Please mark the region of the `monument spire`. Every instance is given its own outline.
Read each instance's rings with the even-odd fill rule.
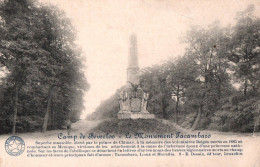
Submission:
[[[135,67],[139,68],[138,67],[138,59],[137,44],[137,39],[135,34],[132,34],[130,37],[130,48],[129,52],[130,51],[128,59],[128,68]]]
[[[132,34],[130,37],[130,47],[128,59],[127,77],[127,82],[135,85],[139,85],[140,81],[139,76],[139,70],[138,61],[137,44],[137,39],[135,34]]]
[[[127,84],[119,95],[118,99],[119,99],[120,110],[118,113],[118,119],[153,119],[155,118],[154,114],[150,114],[147,110],[147,104],[149,96],[149,94],[144,92],[141,88],[140,84],[139,71],[138,61],[137,46],[137,42],[136,35],[134,34],[130,36],[130,44],[128,60],[127,77]]]

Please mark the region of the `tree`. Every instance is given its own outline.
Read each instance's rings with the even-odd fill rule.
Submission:
[[[229,54],[229,59],[235,63],[235,70],[237,78],[243,81],[243,90],[244,96],[247,96],[248,89],[251,87],[254,92],[259,90],[259,67],[260,60],[259,56],[260,50],[259,44],[260,36],[259,32],[260,30],[260,19],[255,17],[253,14],[255,9],[254,5],[250,5],[247,9],[243,11],[238,13],[237,18],[237,23],[234,28],[234,32],[233,33],[231,46]]]
[[[165,64],[155,65],[156,66],[146,68],[141,70],[140,81],[141,86],[144,91],[149,93],[150,95],[148,103],[148,111],[160,117],[165,118],[169,117],[167,110],[167,108],[172,100],[171,95],[171,91],[169,91],[169,84],[167,84],[167,80],[166,80],[168,73],[167,69],[167,65],[164,63]]]
[[[77,108],[83,109],[82,103],[80,106],[79,102],[83,103],[82,99],[77,103],[78,107],[74,106],[75,100],[74,102],[72,97],[76,98],[75,95],[76,94],[83,98],[83,93],[79,94],[78,92],[83,92],[87,90],[88,85],[84,75],[80,69],[82,68],[82,62],[80,56],[81,52],[74,43],[75,39],[75,30],[72,25],[70,21],[66,18],[65,13],[50,6],[42,9],[43,15],[45,16],[43,20],[45,24],[44,29],[47,35],[43,44],[43,48],[49,52],[51,57],[51,62],[55,62],[54,70],[53,68],[51,72],[50,69],[44,71],[51,76],[48,83],[49,91],[48,100],[48,104],[52,102],[52,93],[55,88],[59,88],[64,94],[63,101],[66,102],[61,109],[64,113],[67,118],[71,116],[70,112],[74,110],[78,110],[77,112],[81,112]],[[47,105],[47,107],[42,131],[46,131],[49,118],[50,105]],[[75,121],[79,119],[79,115],[78,118],[74,117]]]
[[[72,25],[63,12],[52,6],[43,6],[35,1],[25,0],[6,0],[1,3],[0,10],[1,19],[0,26],[0,54],[0,64],[6,68],[6,72],[4,92],[10,92],[2,110],[10,115],[9,110],[13,105],[13,132],[15,132],[17,119],[17,114],[20,115],[19,128],[23,130],[29,129],[33,126],[25,125],[34,122],[35,126],[30,130],[35,130],[35,128],[39,128],[46,111],[50,112],[54,106],[64,106],[62,107],[57,107],[57,112],[52,112],[52,115],[56,117],[61,123],[64,118],[60,115],[72,115],[69,113],[74,113],[72,117],[74,121],[78,121],[80,113],[83,107],[83,93],[87,90],[88,86],[86,79],[84,75],[81,51],[75,44],[75,31]],[[46,129],[48,122],[47,116],[45,121]],[[58,98],[59,99],[52,99],[52,95]],[[58,123],[54,128],[61,127]]]
[[[30,31],[29,26],[31,20],[26,21],[26,15],[31,15],[34,11],[29,8],[31,5],[30,1],[24,0],[18,1],[14,0],[4,1],[1,5],[1,20],[2,18],[1,27],[1,42],[0,46],[1,52],[0,61],[7,69],[10,73],[8,76],[8,81],[10,82],[9,86],[13,88],[14,94],[13,98],[14,103],[13,121],[13,126],[12,133],[15,133],[19,100],[19,93],[22,87],[26,82],[25,72],[27,63],[28,63],[29,57],[38,52],[41,52],[41,49],[35,49],[37,45],[33,39],[33,35]]]
[[[227,45],[229,41],[230,35],[230,29],[220,28],[217,22],[211,25],[206,29],[198,27],[194,27],[187,33],[186,42],[190,45],[187,49],[185,54],[189,57],[190,61],[196,66],[193,68],[197,69],[196,75],[196,83],[198,83],[194,85],[194,88],[188,89],[190,94],[191,94],[190,98],[194,98],[194,102],[198,107],[198,113],[192,129],[195,129],[200,119],[203,110],[210,110],[213,108],[217,109],[220,105],[219,104],[221,97],[223,97],[222,92],[225,92],[227,90],[229,82],[227,70],[229,66],[227,56],[225,56],[227,49]]]
[[[196,71],[193,65],[191,64],[190,63],[188,58],[186,57],[180,57],[176,60],[173,60],[168,62],[168,68],[167,83],[169,86],[167,87],[171,88],[167,91],[171,92],[172,97],[174,97],[176,101],[175,106],[175,114],[174,119],[177,124],[178,120],[177,122],[177,118],[180,111],[179,110],[180,103],[181,101],[184,102],[185,96],[185,92],[188,87],[195,83],[196,75]]]

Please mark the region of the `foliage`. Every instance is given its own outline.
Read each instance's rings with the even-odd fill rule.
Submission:
[[[6,68],[6,75],[2,82],[0,83],[4,94],[4,99],[0,109],[0,118],[9,122],[4,124],[1,133],[6,133],[10,125],[14,123],[14,120],[10,120],[11,116],[16,114],[15,112],[17,109],[17,131],[29,131],[38,130],[43,123],[43,118],[45,114],[50,91],[54,93],[54,97],[51,101],[51,117],[50,121],[53,129],[60,127],[65,117],[70,117],[74,122],[79,120],[80,114],[83,107],[83,92],[87,90],[88,85],[82,70],[83,66],[80,49],[75,45],[75,31],[71,23],[62,11],[52,6],[43,6],[38,2],[27,0],[6,0],[1,3],[0,10],[1,19],[0,28],[1,33],[0,38],[0,63],[2,67]]]

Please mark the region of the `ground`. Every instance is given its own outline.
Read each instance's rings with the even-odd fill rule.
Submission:
[[[107,133],[120,134],[124,134],[128,132],[130,133],[143,132],[143,133],[156,134],[174,133],[178,130],[174,127],[176,126],[166,124],[156,119],[134,119],[136,120],[130,119],[110,119],[112,120],[107,120],[102,122],[96,127],[91,130],[91,132],[100,133]]]
[[[156,133],[167,133],[171,132],[172,133],[181,132],[187,134],[193,134],[199,131],[191,131],[183,128],[170,121],[161,119],[156,119],[154,120],[111,120],[97,121],[93,121],[81,120],[73,124],[72,125],[71,134],[77,134],[81,133],[86,134],[90,132],[103,133],[113,133],[118,134],[128,132],[133,132]],[[16,135],[21,137],[24,139],[30,138],[31,139],[57,139],[57,134],[62,133],[67,134],[67,129],[57,130],[47,131],[44,133],[40,132],[22,133],[17,133]],[[200,131],[204,133],[209,133],[215,136],[224,137],[248,137],[253,136],[252,133],[239,133],[227,132],[205,131]],[[11,134],[7,134],[3,135],[0,135],[0,139],[3,138],[8,138]],[[260,133],[256,133],[254,136],[260,136]]]
[[[61,129],[63,130],[54,130],[43,132],[45,133],[40,132],[22,133],[17,133],[16,135],[21,137],[24,139],[30,138],[39,139],[57,139],[57,135],[60,133],[68,134],[66,129]],[[91,121],[81,120],[77,122],[72,124],[71,133],[72,134],[86,133],[91,130],[91,129],[99,124],[99,121]],[[7,134],[3,135],[0,135],[0,138],[6,138],[10,136],[12,134]]]

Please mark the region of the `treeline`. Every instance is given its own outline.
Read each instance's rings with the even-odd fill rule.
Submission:
[[[260,97],[260,19],[254,16],[254,6],[250,5],[246,10],[242,11],[237,14],[236,22],[234,26],[221,27],[217,21],[205,28],[197,26],[192,27],[187,33],[184,41],[187,45],[184,55],[177,59],[169,60],[162,64],[142,69],[141,74],[141,86],[145,91],[150,93],[150,98],[148,102],[148,111],[155,114],[158,118],[170,119],[175,122],[186,128],[197,129],[206,129],[224,131],[247,132],[257,131],[260,125],[255,124],[255,120],[259,117]],[[96,112],[88,117],[99,119],[110,117],[115,117],[119,107],[116,94],[96,108]]]
[[[79,120],[83,106],[83,93],[89,87],[82,70],[83,66],[81,52],[74,42],[76,37],[76,32],[69,19],[65,16],[64,12],[53,6],[43,5],[35,1],[27,0],[3,0],[0,5],[0,69],[1,73],[0,88],[0,134],[14,132],[25,132],[38,130],[55,129],[63,127],[63,121],[69,119],[73,122]]]

